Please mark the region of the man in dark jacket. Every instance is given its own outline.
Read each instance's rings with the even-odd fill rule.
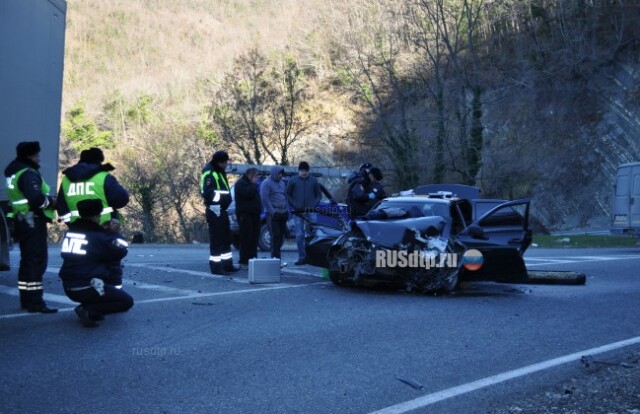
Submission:
[[[281,248],[283,244],[286,231],[286,225],[288,218],[288,206],[283,179],[284,169],[280,166],[272,166],[269,178],[263,181],[260,187],[261,200],[267,217],[267,221],[271,237],[271,257],[281,259]],[[281,262],[281,266],[286,266],[286,262]]]
[[[218,151],[213,154],[211,161],[203,167],[200,183],[200,191],[206,207],[206,218],[209,226],[210,246],[210,254],[209,261],[211,274],[224,275],[240,270],[233,263],[231,248],[231,237],[230,224],[227,209],[232,200],[225,170],[230,156],[224,151]]]
[[[62,243],[61,253],[63,264],[59,272],[65,292],[70,299],[81,304],[74,309],[77,315],[85,327],[98,327],[97,321],[104,319],[104,315],[128,311],[134,304],[132,297],[123,290],[115,287],[109,281],[113,279],[112,264],[121,260],[127,255],[127,249],[128,245],[120,234],[106,229],[99,224],[103,206],[101,201],[97,199],[87,199],[78,202],[79,219],[70,224]]]
[[[47,265],[48,258],[47,243],[47,226],[55,217],[55,209],[56,199],[48,195],[50,188],[39,173],[40,153],[40,147],[39,142],[20,142],[16,148],[17,156],[6,168],[4,174],[7,180],[7,195],[12,209],[7,218],[14,220],[15,227],[15,235],[19,243],[21,255],[20,265],[18,275],[18,283],[21,307],[30,312],[55,313],[58,309],[49,308],[43,300],[43,278]]]
[[[248,265],[249,260],[257,257],[257,249],[261,226],[260,217],[262,209],[260,195],[257,184],[259,176],[257,168],[249,168],[241,178],[234,184],[234,191],[236,210],[236,214],[239,225],[240,239],[240,252],[239,263],[242,265]]]
[[[363,176],[355,178],[350,185],[347,200],[350,212],[350,216],[353,218],[361,217],[367,214],[372,207],[380,200],[386,197],[381,181],[383,177],[379,168],[373,167],[365,171]]]
[[[309,175],[310,167],[306,160],[299,163],[298,175],[291,178],[286,188],[287,200],[294,210],[304,210],[316,208],[322,197],[322,193],[321,188],[316,178]],[[306,262],[305,239],[305,234],[304,230],[305,224],[304,220],[298,216],[294,216],[296,231],[296,238],[298,254],[298,259],[294,265],[304,265]]]
[[[387,197],[382,183],[383,175],[380,169],[376,167],[372,167],[369,171],[369,178],[370,184],[369,189],[370,209],[379,201]],[[370,195],[373,194],[373,197]]]

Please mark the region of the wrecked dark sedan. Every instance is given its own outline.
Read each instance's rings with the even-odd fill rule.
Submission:
[[[330,212],[299,213],[308,223],[306,246],[308,264],[326,268],[333,283],[340,286],[385,283],[401,286],[408,290],[421,292],[452,291],[460,281],[489,280],[507,282],[516,282],[526,277],[527,273],[522,256],[531,243],[532,237],[528,226],[530,199],[512,201],[481,199],[478,188],[460,185],[431,185],[418,187],[411,195],[385,198],[364,217],[348,222],[341,216],[335,214],[332,221],[326,219]]]

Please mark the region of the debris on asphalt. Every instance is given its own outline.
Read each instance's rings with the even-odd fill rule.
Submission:
[[[582,356],[580,360],[587,368],[591,365],[594,364],[598,364],[616,366],[620,366],[626,368],[633,368],[633,365],[628,363],[622,362],[609,362],[594,360],[592,356],[590,355],[585,355],[587,356]]]
[[[192,302],[193,305],[211,306],[212,306],[215,304],[211,302]]]
[[[572,378],[548,387],[546,391],[542,391],[536,395],[531,395],[523,399],[504,401],[483,412],[487,414],[562,414],[603,413],[640,414],[640,355],[640,351],[631,351],[626,353],[625,362],[612,363],[601,361],[596,361],[589,355],[580,360],[586,369],[581,373]]]
[[[419,390],[423,389],[424,386],[421,384],[413,380],[409,379],[402,378],[400,377],[396,377],[396,379],[408,385],[417,390]]]

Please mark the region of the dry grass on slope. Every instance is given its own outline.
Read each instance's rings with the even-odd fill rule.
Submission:
[[[76,102],[83,101],[91,113],[99,113],[105,100],[117,90],[126,98],[130,99],[143,93],[168,98],[184,112],[194,112],[207,100],[205,80],[217,79],[236,57],[255,44],[265,53],[289,47],[301,53],[307,60],[320,59],[327,55],[327,34],[333,30],[326,22],[336,23],[337,10],[347,5],[345,1],[301,0],[185,0],[174,2],[159,0],[69,0],[67,20],[67,53],[65,61],[64,112]]]

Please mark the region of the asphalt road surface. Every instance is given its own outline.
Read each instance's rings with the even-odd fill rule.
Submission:
[[[73,311],[74,304],[65,297],[56,273],[60,265],[59,247],[51,247],[49,268],[45,278],[46,300],[62,310],[56,315],[27,314],[18,309],[16,268],[0,274],[0,413],[365,413],[380,412],[483,413],[538,392],[583,370],[579,357],[588,354],[600,360],[615,359],[617,354],[640,348],[639,275],[640,249],[532,249],[525,255],[530,269],[571,270],[587,273],[586,286],[513,285],[493,283],[471,283],[449,296],[426,296],[390,290],[340,288],[321,278],[320,268],[292,265],[296,252],[286,252],[288,265],[279,284],[255,285],[247,283],[246,270],[232,279],[208,275],[208,246],[132,246],[125,261],[126,288],[137,302],[127,314],[110,316],[96,329],[82,328]],[[17,265],[19,252],[12,251],[12,264]]]

